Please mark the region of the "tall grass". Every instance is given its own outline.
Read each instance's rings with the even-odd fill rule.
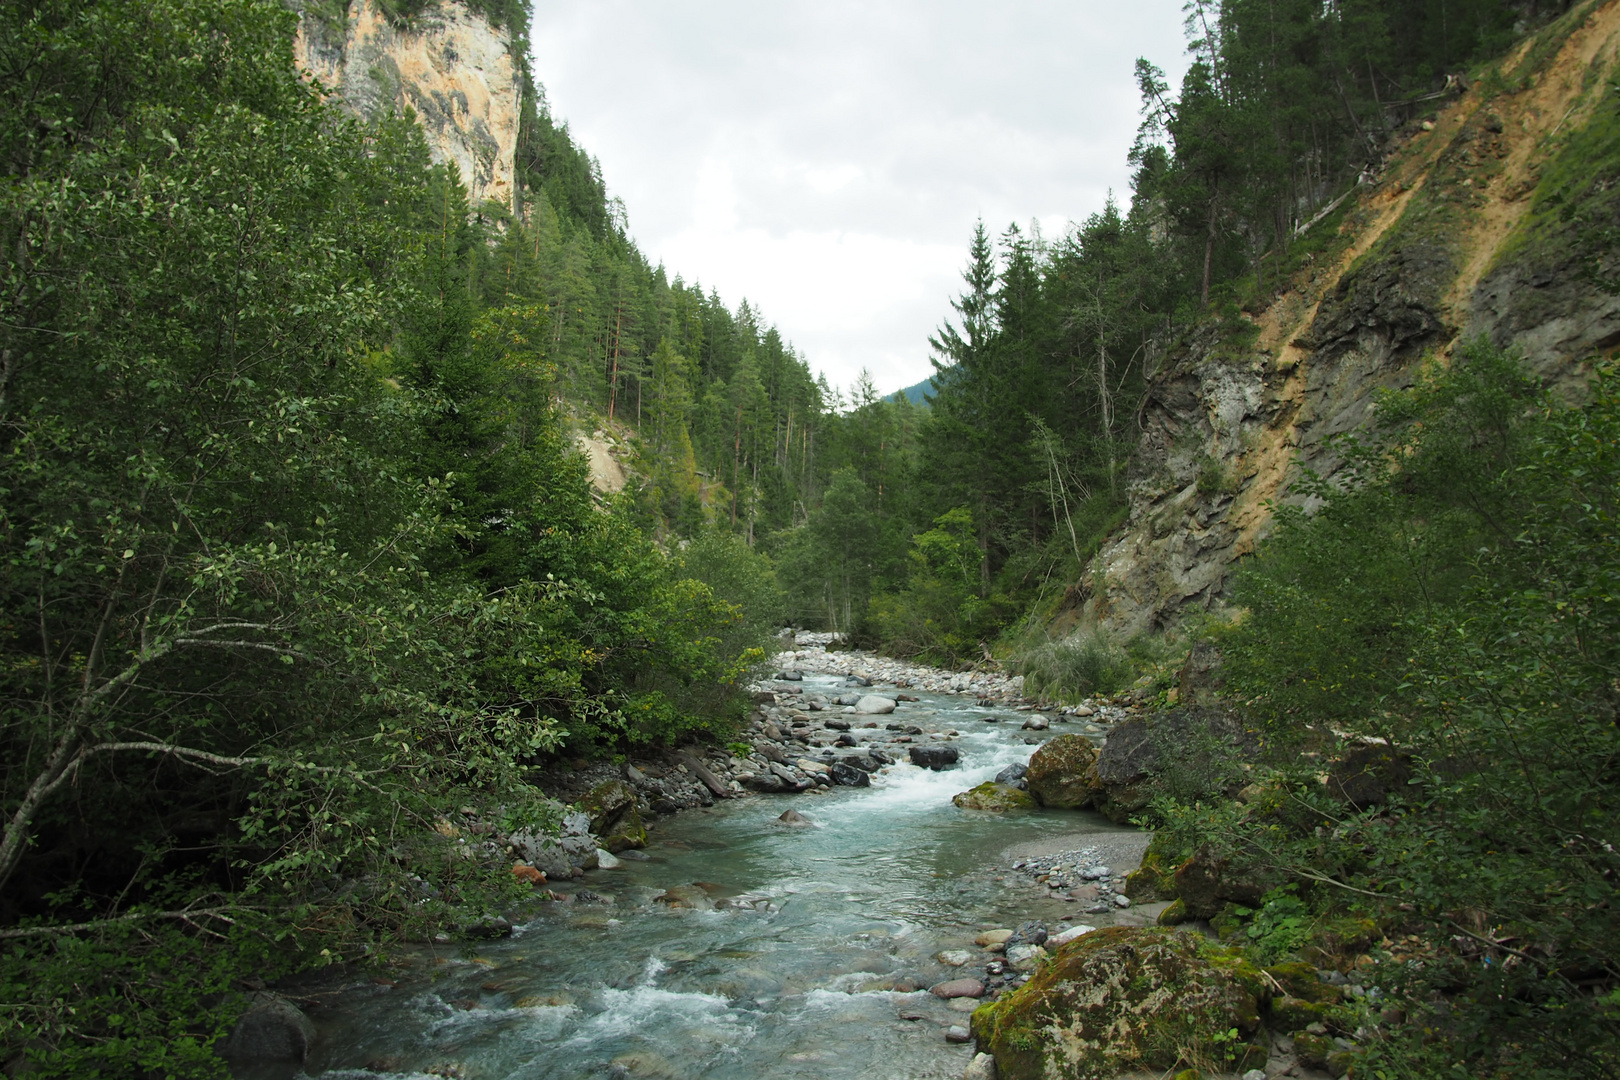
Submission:
[[[1136,669],[1129,651],[1101,632],[1075,633],[1064,639],[1042,641],[1018,650],[1012,662],[1014,669],[1025,677],[1025,693],[1030,696],[1072,703],[1090,696],[1115,694],[1129,686],[1135,677]]]

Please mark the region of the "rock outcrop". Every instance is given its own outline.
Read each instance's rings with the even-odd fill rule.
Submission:
[[[405,22],[392,21],[375,0],[351,0],[341,21],[324,14],[326,5],[294,0],[301,17],[295,45],[296,61],[349,111],[368,118],[411,109],[421,125],[434,161],[455,163],[475,208],[490,200],[512,209],[515,192],[515,153],[519,132],[523,87],[521,57],[514,56],[511,28],[498,28],[457,0],[439,0]]]
[[[1392,138],[1383,168],[1367,178],[1340,221],[1338,237],[1262,309],[1222,328],[1209,322],[1161,361],[1140,415],[1142,433],[1129,486],[1129,517],[1067,594],[1058,629],[1100,629],[1120,638],[1164,628],[1189,611],[1219,608],[1227,600],[1229,570],[1268,533],[1273,505],[1307,502],[1291,485],[1307,468],[1331,478],[1341,466],[1332,438],[1368,422],[1378,390],[1411,385],[1425,356],[1448,358],[1456,347],[1479,336],[1518,351],[1547,384],[1569,390],[1585,381],[1585,361],[1620,347],[1620,293],[1613,238],[1620,227],[1620,190],[1611,185],[1604,96],[1615,74],[1620,5],[1596,5],[1556,48],[1532,50],[1532,38],[1502,65],[1501,74],[1521,89],[1502,93],[1478,84],[1448,105],[1431,125],[1412,124]]]

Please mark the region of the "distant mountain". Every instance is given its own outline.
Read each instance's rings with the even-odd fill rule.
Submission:
[[[931,377],[889,395],[886,400],[897,401],[903,397],[909,400],[912,404],[927,406],[924,395],[933,393]]]

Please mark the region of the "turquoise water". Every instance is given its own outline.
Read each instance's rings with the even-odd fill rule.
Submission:
[[[925,993],[895,993],[894,983],[908,978],[924,986],[962,975],[983,976],[982,964],[948,968],[934,958],[941,949],[968,947],[982,929],[1077,911],[1040,894],[1005,866],[1008,846],[1081,833],[1121,831],[1096,815],[1057,811],[1001,816],[958,810],[950,797],[1031,754],[1016,723],[984,724],[985,711],[955,695],[925,695],[903,711],[906,722],[960,731],[961,765],[937,774],[902,763],[875,777],[871,789],[837,788],[822,796],[764,796],[681,813],[658,824],[644,859],[573,883],[613,902],[553,904],[509,938],[475,948],[422,951],[392,986],[369,983],[343,989],[317,1017],[323,1032],[306,1072],[326,1080],[436,1075],[475,1080],[543,1080],[585,1077],[960,1078],[972,1051],[944,1040],[947,1025],[967,1023],[968,1014]],[[673,909],[652,899],[666,889],[700,882],[717,910]],[[786,827],[774,819],[789,807],[815,822],[811,827]],[[838,689],[839,680],[807,678],[806,688]]]

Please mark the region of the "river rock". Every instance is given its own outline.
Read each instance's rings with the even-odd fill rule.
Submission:
[[[972,1037],[968,1028],[958,1025],[952,1025],[945,1031],[945,1040],[950,1043],[961,1044],[971,1041]]]
[[[1077,924],[1068,929],[1050,937],[1045,946],[1050,950],[1054,950],[1093,931],[1097,928],[1087,925]]]
[[[1042,731],[1048,730],[1050,725],[1048,719],[1044,716],[1032,716],[1021,725],[1021,730]]]
[[[960,949],[956,950],[946,950],[935,955],[938,961],[946,966],[959,967],[966,965],[973,959],[972,955],[968,950]]]
[[[1014,932],[1009,929],[994,929],[979,935],[975,940],[975,944],[982,948],[986,948],[993,945],[1004,945]]]
[[[1021,790],[1027,790],[1026,775],[1028,771],[1028,765],[1015,763],[1003,768],[994,779],[995,783],[1015,787]]]
[[[776,821],[781,824],[794,827],[812,826],[813,822],[795,810],[789,809],[779,816]]]
[[[998,1080],[998,1076],[995,1058],[987,1053],[977,1053],[963,1074],[963,1080]]]
[[[803,672],[798,670],[778,672],[776,678],[782,681],[798,682],[803,680]]]
[[[558,834],[550,835],[533,832],[520,832],[510,835],[509,841],[518,855],[552,881],[567,880],[583,869],[588,860],[593,860],[599,845],[590,831],[590,819],[583,812],[571,811],[563,814]]]
[[[621,868],[623,864],[620,859],[607,850],[603,849],[599,849],[597,853],[597,868],[605,870]]]
[[[953,797],[952,803],[962,809],[997,812],[1034,808],[1035,800],[1027,792],[1013,786],[988,781]]]
[[[854,703],[857,712],[864,714],[875,715],[887,714],[895,711],[896,703],[894,699],[877,695],[864,695]]]
[[[836,718],[826,720],[824,727],[828,729],[845,732],[849,731],[851,726],[849,721]]]
[[[671,887],[662,894],[653,898],[655,902],[664,904],[673,908],[687,908],[695,910],[712,911],[715,906],[707,891],[700,886],[694,884]]]
[[[247,1010],[243,1013],[220,1049],[221,1056],[238,1063],[305,1062],[316,1035],[316,1029],[307,1016],[294,1004],[281,996],[270,992],[257,992],[250,997]]]
[[[1091,805],[1100,791],[1095,769],[1098,754],[1091,742],[1081,735],[1063,734],[1048,741],[1031,757],[1025,777],[1026,788],[1042,806],[1062,808],[1083,808]]]
[[[930,988],[930,993],[942,999],[979,998],[985,994],[985,988],[982,982],[973,978],[959,978],[940,983]]]
[[[918,766],[934,770],[941,770],[959,761],[959,752],[954,746],[913,746],[909,748],[909,756],[912,763]]]
[[[580,801],[581,808],[589,815],[590,831],[600,838],[600,847],[612,852],[644,847],[647,837],[635,790],[623,780],[610,780],[597,786]]]
[[[833,763],[830,767],[830,775],[835,783],[843,786],[866,787],[870,786],[870,778],[867,772],[849,763],[841,761]]]
[[[1006,955],[1007,960],[1017,971],[1024,972],[1034,970],[1049,954],[1045,948],[1039,945],[1021,944],[1011,945],[1007,946]]]
[[[1193,1038],[1210,1051],[1209,1071],[1240,1072],[1266,1062],[1266,1048],[1247,1040],[1262,1033],[1257,995],[1265,984],[1260,972],[1237,951],[1208,943],[1199,935],[1154,928],[1110,927],[1087,934],[1057,949],[1051,962],[1040,966],[1024,985],[976,1011],[971,1026],[979,1046],[993,1053],[1002,1080],[1031,1080],[1052,1076],[1110,1076],[1143,1071],[1163,1074],[1177,1066],[1180,1052]],[[1226,1034],[1235,1028],[1240,1037],[1230,1041]]]

